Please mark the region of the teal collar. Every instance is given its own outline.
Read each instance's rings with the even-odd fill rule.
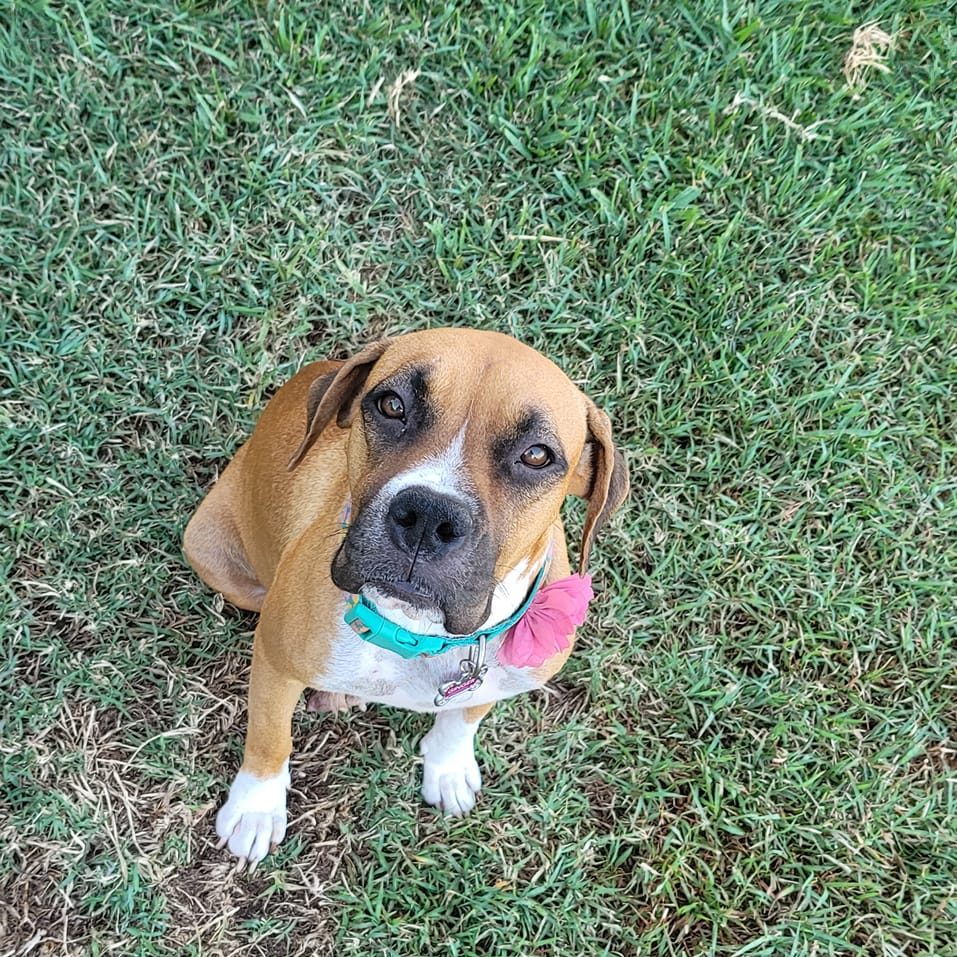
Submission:
[[[492,627],[464,636],[427,635],[415,633],[401,627],[385,618],[365,597],[350,594],[344,620],[361,639],[408,659],[424,655],[437,655],[447,651],[476,644],[481,639],[491,640],[514,626],[528,610],[544,579],[547,562],[536,577],[524,602],[508,619]]]

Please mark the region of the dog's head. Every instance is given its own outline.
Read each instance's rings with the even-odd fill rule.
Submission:
[[[609,419],[553,363],[534,350],[503,334],[465,329],[437,329],[375,342],[344,364],[335,375],[316,380],[310,392],[306,435],[290,464],[294,468],[331,421],[348,431],[348,464],[352,497],[352,521],[332,564],[332,579],[343,591],[366,594],[390,617],[410,620],[415,630],[467,634],[508,615],[519,603],[545,556],[550,530],[568,493],[588,498],[580,561],[584,567],[596,532],[627,495],[628,481],[624,459],[613,443]],[[517,570],[521,594],[515,594],[503,614],[496,615],[492,602],[504,579]]]

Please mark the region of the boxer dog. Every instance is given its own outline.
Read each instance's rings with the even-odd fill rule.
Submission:
[[[480,721],[496,701],[540,687],[565,664],[591,594],[587,575],[570,575],[560,508],[569,493],[588,499],[578,566],[583,574],[594,535],[628,494],[625,460],[613,443],[609,419],[549,359],[511,337],[493,332],[453,328],[424,331],[373,342],[349,360],[308,364],[271,399],[256,426],[195,513],[185,532],[184,553],[201,578],[238,607],[261,613],[254,639],[244,760],[215,823],[223,845],[252,868],[285,836],[292,712],[306,687],[316,689],[311,702],[331,711],[370,701],[436,715],[422,742],[424,800],[451,815],[469,813],[482,784],[472,745]]]

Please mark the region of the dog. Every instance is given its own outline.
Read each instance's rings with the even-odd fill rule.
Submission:
[[[348,361],[320,361],[306,366],[271,398],[248,441],[240,448],[189,522],[184,535],[184,554],[201,579],[238,607],[260,613],[254,639],[244,760],[215,823],[222,846],[252,868],[285,837],[292,712],[306,688],[314,688],[310,707],[331,710],[372,702],[436,714],[433,726],[422,740],[424,801],[453,816],[471,811],[482,783],[472,744],[480,721],[496,701],[540,687],[565,665],[591,594],[585,569],[595,534],[626,498],[629,483],[624,457],[615,447],[609,418],[546,357],[506,334],[449,327],[374,341]],[[571,576],[560,509],[567,494],[587,498],[578,574]]]

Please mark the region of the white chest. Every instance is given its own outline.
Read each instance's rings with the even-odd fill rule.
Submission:
[[[435,698],[440,685],[460,676],[459,662],[468,655],[468,649],[454,650],[437,656],[406,659],[390,651],[379,648],[359,638],[343,621],[339,626],[326,669],[314,678],[314,687],[320,690],[354,695],[366,701],[380,703],[420,712],[436,712]],[[541,687],[542,683],[534,674],[534,669],[508,666],[498,662],[496,653],[503,639],[499,638],[489,642],[486,661],[488,669],[481,685],[466,699],[465,695],[453,699],[441,710],[490,703]]]

